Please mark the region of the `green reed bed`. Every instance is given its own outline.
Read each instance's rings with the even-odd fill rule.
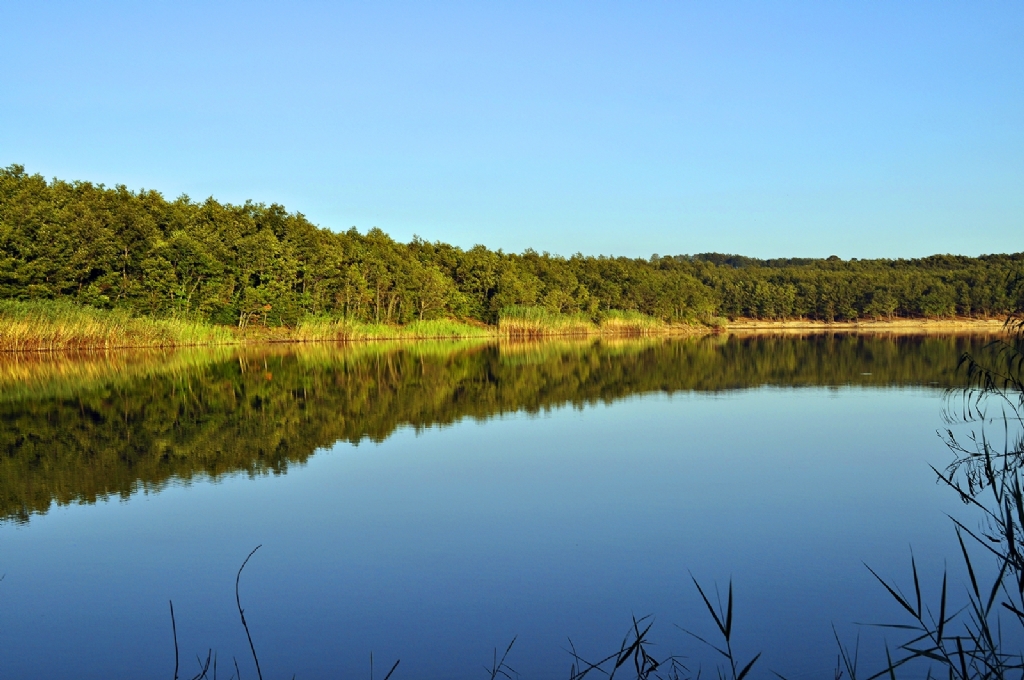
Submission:
[[[600,331],[605,332],[636,335],[645,335],[665,332],[670,326],[659,319],[633,311],[608,310],[600,320]]]
[[[511,306],[503,309],[499,315],[498,327],[499,335],[506,338],[523,339],[558,336],[620,335],[639,336],[666,334],[702,334],[706,329],[702,326],[676,323],[670,324],[651,316],[634,311],[612,310],[600,312],[593,316],[581,313],[558,313],[542,307]]]
[[[451,319],[426,320],[414,321],[404,325],[370,324],[355,322],[350,320],[319,317],[307,317],[301,321],[289,338],[294,340],[304,342],[379,340],[453,339],[494,337],[495,333],[493,328],[480,324],[473,324]]]
[[[704,335],[722,328],[721,320],[713,318],[698,322],[684,323],[676,322],[668,323],[660,319],[634,311],[609,310],[600,314],[599,323],[599,329],[602,334],[611,335],[615,334],[636,336],[659,335]]]
[[[553,335],[587,335],[599,333],[599,328],[589,316],[584,314],[566,314],[555,312],[543,307],[512,306],[504,308],[499,315],[498,328],[499,334],[505,337],[520,338],[539,337]]]
[[[128,348],[150,348],[273,342],[325,342],[362,340],[467,338],[494,337],[493,327],[446,319],[418,321],[403,325],[369,324],[317,317],[304,318],[296,327],[251,327],[241,330],[232,327],[172,318],[139,317],[123,310],[104,310],[62,301],[30,301],[0,300],[0,351],[71,351]]]
[[[637,312],[623,311],[602,312],[595,319],[583,313],[568,314],[555,312],[542,307],[509,307],[501,312],[497,327],[470,321],[450,319],[420,320],[401,325],[364,323],[351,320],[317,316],[305,317],[294,327],[274,327],[254,326],[243,329],[183,319],[136,316],[124,310],[104,310],[62,301],[28,301],[0,300],[0,351],[71,351],[93,349],[172,347],[273,342],[343,342],[369,340],[408,340],[494,338],[525,339],[558,336],[626,335],[639,336],[673,333],[692,334],[702,332],[698,326],[671,324]]]
[[[76,350],[90,348],[161,347],[234,343],[237,339],[230,329],[203,323],[176,319],[160,319],[136,317],[122,310],[102,310],[60,301],[26,301],[0,300],[0,351],[39,351]]]

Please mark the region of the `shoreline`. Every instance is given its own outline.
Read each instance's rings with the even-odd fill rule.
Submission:
[[[661,329],[648,329],[643,331],[614,329],[603,330],[514,333],[502,332],[497,326],[479,327],[479,332],[455,334],[424,334],[403,332],[403,326],[394,326],[395,331],[347,337],[317,336],[305,336],[293,329],[268,329],[264,332],[242,331],[234,332],[234,337],[227,339],[178,342],[125,343],[113,342],[94,344],[67,339],[60,343],[45,344],[28,342],[14,347],[0,347],[0,355],[23,354],[43,354],[77,352],[91,352],[260,347],[272,346],[349,345],[388,342],[474,341],[518,343],[550,340],[611,338],[636,339],[659,337],[701,337],[715,334],[718,330],[712,327],[672,325]]]
[[[338,322],[324,323],[303,323],[296,327],[252,327],[244,329],[200,323],[185,323],[173,320],[118,317],[110,313],[90,311],[87,318],[64,323],[45,318],[0,319],[0,354],[42,354],[75,351],[126,351],[150,349],[176,349],[205,347],[326,344],[342,344],[388,341],[412,342],[473,340],[497,342],[540,342],[559,339],[617,338],[624,339],[721,336],[847,334],[926,335],[972,334],[997,335],[1006,330],[1006,318],[971,318],[870,320],[827,322],[804,319],[774,320],[740,318],[729,321],[722,319],[711,325],[655,322],[646,318],[638,320],[617,320],[601,325],[592,322],[508,324],[488,325],[473,321],[446,320],[415,322],[402,326]]]
[[[949,319],[914,319],[866,320],[830,322],[810,320],[787,320],[781,321],[746,319],[737,319],[726,323],[719,332],[741,335],[746,334],[794,334],[833,333],[837,332],[870,334],[877,333],[914,335],[927,334],[1000,334],[1005,328],[1006,318],[989,318],[983,319],[962,317]]]

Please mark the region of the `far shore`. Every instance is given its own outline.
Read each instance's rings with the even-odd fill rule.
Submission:
[[[921,318],[913,319],[901,318],[889,320],[862,319],[855,321],[842,321],[830,322],[811,320],[778,320],[738,319],[726,322],[720,330],[732,334],[751,334],[774,333],[799,334],[841,332],[856,333],[920,334],[980,333],[995,334],[1004,331],[1006,318],[979,318],[957,317],[955,318],[935,319]]]

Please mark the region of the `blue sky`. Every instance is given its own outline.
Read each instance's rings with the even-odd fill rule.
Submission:
[[[156,189],[168,196],[278,202],[331,229],[380,227],[403,242],[416,234],[428,240],[505,249],[638,256],[716,251],[761,256],[913,257],[940,252],[972,254],[1024,251],[1024,3],[717,2],[575,3],[58,3],[6,0],[0,7],[0,165],[19,163],[42,175]]]

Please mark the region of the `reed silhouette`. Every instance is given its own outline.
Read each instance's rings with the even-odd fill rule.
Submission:
[[[951,605],[948,572],[944,570],[937,603],[924,599],[917,564],[911,559],[913,595],[908,597],[899,587],[871,571],[906,615],[904,621],[885,624],[887,628],[905,631],[908,636],[892,651],[886,646],[887,664],[866,680],[883,677],[896,678],[898,670],[910,664],[925,665],[929,676],[935,673],[957,680],[1000,680],[1024,675],[1024,462],[1024,317],[1007,320],[1007,338],[990,343],[979,354],[965,353],[958,364],[965,377],[965,386],[948,392],[943,439],[955,457],[944,470],[933,469],[940,483],[955,491],[966,506],[981,514],[977,528],[970,528],[967,521],[952,517],[963,563],[968,576],[967,603],[960,607]],[[856,680],[855,671],[850,671],[850,680]]]

